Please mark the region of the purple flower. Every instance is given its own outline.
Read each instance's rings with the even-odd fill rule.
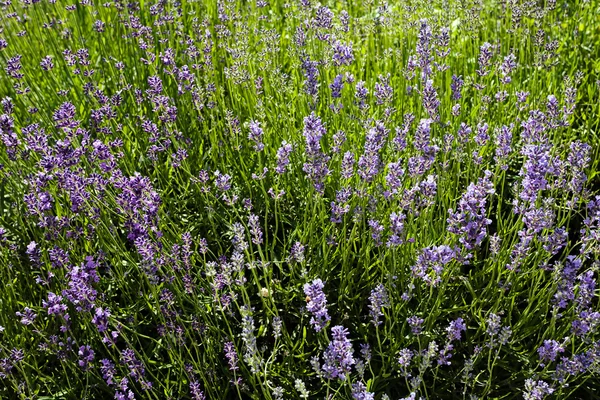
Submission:
[[[262,143],[263,131],[261,127],[259,122],[254,121],[250,122],[248,138],[255,143],[254,149],[258,152],[262,151],[264,148],[264,144]]]
[[[331,330],[333,339],[329,344],[323,355],[324,361],[322,368],[323,374],[326,379],[336,379],[345,380],[347,374],[351,372],[351,367],[355,362],[352,345],[347,337],[349,331],[342,326],[334,326]]]
[[[442,246],[424,248],[419,255],[415,264],[411,269],[412,275],[421,279],[427,284],[434,287],[441,282],[441,276],[443,272],[443,267],[455,258],[456,254],[449,246],[441,245]]]
[[[375,126],[368,130],[366,137],[364,153],[359,159],[358,164],[359,170],[358,172],[360,177],[367,182],[371,182],[379,172],[381,168],[381,158],[379,152],[383,147],[389,131],[388,131],[382,121],[376,121]]]
[[[225,355],[228,362],[229,368],[229,370],[233,372],[239,369],[238,364],[237,366],[238,360],[238,356],[234,345],[233,342],[226,342],[224,346]]]
[[[407,321],[411,329],[411,332],[415,335],[419,335],[422,331],[422,325],[424,321],[423,319],[416,316],[412,316],[407,319]]]
[[[16,312],[16,316],[20,317],[21,318],[20,322],[24,325],[29,325],[33,324],[34,321],[37,316],[37,314],[33,313],[35,312],[28,307],[25,307],[22,313],[20,312]]]
[[[590,155],[592,148],[587,144],[577,140],[572,142],[571,142],[567,159],[567,165],[569,166],[571,173],[571,179],[568,186],[571,191],[575,194],[581,193],[584,185],[587,180],[585,170],[591,160]]]
[[[386,176],[386,182],[388,186],[391,190],[393,194],[397,193],[399,188],[401,188],[403,182],[402,179],[404,172],[401,162],[393,162],[388,164],[387,168],[389,173]]]
[[[304,262],[305,258],[304,254],[305,248],[300,242],[295,242],[292,246],[291,250],[290,251],[290,259],[298,263],[300,263]]]
[[[75,121],[75,106],[69,102],[65,102],[57,109],[53,115],[53,119],[55,123],[57,128],[70,129],[75,128],[79,125],[79,121]]]
[[[95,260],[91,257],[87,257],[86,262],[79,266],[72,267],[72,269],[66,274],[69,277],[68,288],[62,291],[62,295],[69,301],[76,306],[78,312],[91,310],[97,296],[97,291],[93,288],[92,284],[99,281],[99,277],[96,270],[97,264]]]
[[[216,188],[223,192],[224,192],[228,191],[231,187],[231,176],[227,174],[223,174],[219,171],[215,171],[214,176],[215,174],[215,179],[214,184]]]
[[[325,327],[325,326],[330,319],[327,309],[327,301],[324,293],[323,292],[324,285],[321,279],[316,278],[312,283],[306,283],[304,286],[304,292],[307,297],[308,304],[307,305],[307,309],[312,315],[310,322],[313,326],[316,332],[318,332]]]
[[[333,51],[333,61],[334,65],[339,66],[344,65],[348,66],[353,62],[354,58],[353,53],[352,44],[344,44],[338,40],[332,45]]]
[[[479,123],[477,129],[477,133],[474,139],[476,143],[480,146],[486,145],[484,144],[489,140],[489,136],[488,133],[489,127],[487,123],[483,122],[484,123]]]
[[[78,352],[79,358],[78,365],[85,370],[87,370],[91,368],[91,363],[93,362],[95,354],[94,350],[88,345],[85,345],[80,347]]]
[[[422,119],[419,123],[416,130],[414,137],[413,145],[415,149],[420,152],[427,153],[430,148],[430,140],[431,124],[434,122],[430,119]]]
[[[379,317],[383,316],[382,308],[389,307],[389,298],[386,290],[383,284],[378,284],[371,292],[369,297],[370,305],[369,305],[371,320],[376,326],[380,325]]]
[[[257,245],[258,245],[262,244],[263,240],[263,234],[261,229],[259,219],[257,215],[251,214],[249,217],[249,223],[248,223],[252,237],[252,242]]]
[[[343,156],[341,167],[341,177],[344,179],[351,179],[354,173],[354,168],[355,158],[354,153],[350,152],[352,151],[347,151]]]
[[[379,81],[375,85],[375,93],[376,101],[377,105],[381,105],[389,103],[393,100],[393,90],[389,83],[390,79],[390,75],[389,74],[385,76],[379,74]]]
[[[384,229],[384,226],[376,220],[372,219],[371,218],[368,222],[371,232],[371,237],[374,241],[376,246],[378,246],[382,245],[382,235],[381,235]]]
[[[375,398],[373,393],[368,392],[366,386],[360,381],[353,384],[352,385],[352,396],[354,400],[374,400]]]
[[[489,74],[489,69],[490,64],[493,54],[493,47],[490,43],[486,42],[480,48],[480,53],[478,61],[479,61],[479,70],[475,71],[481,76],[485,76]]]
[[[497,132],[496,135],[495,145],[496,143],[495,156],[495,160],[501,167],[504,170],[508,169],[507,160],[512,150],[511,146],[512,138],[512,130],[514,127],[513,123],[508,126],[503,125]]]
[[[105,332],[108,328],[108,318],[109,318],[111,314],[109,310],[107,308],[106,310],[101,308],[102,307],[98,307],[97,309],[96,307],[94,314],[92,318],[92,322],[97,328],[99,332]]]
[[[400,151],[404,150],[407,146],[406,139],[408,133],[415,118],[413,114],[409,113],[404,115],[404,121],[401,129],[397,127],[395,130],[396,134],[393,140],[393,143],[395,150]]]
[[[553,362],[557,358],[558,354],[564,352],[564,348],[557,341],[553,340],[545,340],[543,345],[539,347],[537,351],[539,355],[540,361],[545,362]]]
[[[129,375],[135,380],[139,382],[143,380],[143,377],[145,373],[145,369],[142,362],[138,360],[133,350],[128,348],[121,352],[121,363],[127,366],[129,370]]]
[[[192,400],[205,400],[205,396],[200,387],[200,383],[199,382],[195,380],[191,380],[189,385],[190,391],[190,393]]]
[[[306,143],[306,150],[307,162],[304,164],[303,169],[313,183],[316,190],[321,194],[324,189],[324,181],[330,172],[327,163],[330,159],[322,151],[320,141],[322,137],[327,133],[321,121],[314,113],[304,118],[304,128],[303,133]]]
[[[532,379],[527,379],[525,382],[525,390],[523,396],[525,400],[543,400],[547,396],[553,394],[554,390],[549,384],[541,380],[535,381]]]
[[[461,90],[464,84],[464,79],[463,81],[462,75],[460,76],[453,75],[451,84],[452,98],[454,100],[458,100],[462,97],[461,94]]]
[[[21,61],[22,56],[17,54],[13,57],[7,60],[7,65],[5,68],[6,73],[11,77],[16,79],[20,79],[24,77],[24,75],[21,71],[22,68]]]
[[[344,83],[343,76],[342,74],[338,74],[334,79],[333,83],[330,85],[331,93],[332,98],[339,98],[341,97],[341,93]]]
[[[394,246],[398,246],[404,243],[404,222],[406,218],[405,214],[401,212],[400,213],[392,212],[390,215],[390,228],[391,234],[388,239],[387,246],[390,247]]]
[[[560,269],[560,264],[557,264],[559,271],[559,278],[557,290],[554,295],[555,302],[559,308],[565,308],[568,306],[569,302],[575,299],[575,284],[577,273],[581,267],[582,263],[581,259],[572,255],[568,255],[564,267]]]
[[[278,174],[283,174],[286,170],[286,169],[290,162],[289,157],[292,152],[292,145],[288,143],[284,140],[281,145],[276,154],[277,166],[275,169]]]
[[[493,183],[490,181],[491,171],[485,171],[485,177],[479,179],[476,186],[473,182],[469,185],[465,194],[461,197],[457,211],[449,210],[448,227],[448,231],[460,236],[459,242],[464,245],[467,250],[471,250],[480,245],[487,233],[486,227],[493,222],[486,217],[486,201],[488,194],[494,193]]]
[[[419,32],[417,35],[417,39],[416,52],[418,57],[418,61],[417,63],[421,70],[421,77],[423,81],[427,81],[431,73],[431,63],[433,59],[431,42],[432,40],[432,31],[427,19],[421,19],[419,22]]]
[[[330,9],[325,6],[321,6],[316,10],[314,21],[314,25],[319,28],[326,29],[331,29],[333,25],[332,25],[334,14]]]
[[[446,329],[446,330],[448,334],[448,339],[449,341],[453,341],[455,340],[460,341],[461,339],[461,332],[464,331],[466,332],[466,326],[463,319],[462,318],[458,318],[455,320],[451,321],[449,325]]]
[[[319,72],[317,68],[318,63],[314,61],[311,61],[309,57],[305,57],[307,58],[302,59],[302,68],[304,72],[305,77],[304,86],[305,92],[312,98],[312,102],[316,103],[318,98],[319,84],[318,80]]]
[[[439,118],[438,109],[441,103],[438,97],[437,92],[433,84],[433,80],[429,79],[425,83],[423,90],[422,97],[423,106],[425,110],[428,114],[431,119],[436,121],[440,119]]]
[[[116,372],[115,366],[113,362],[107,359],[101,359],[100,362],[100,371],[107,385],[112,387],[117,385],[116,384],[115,378]]]
[[[364,81],[358,81],[355,88],[355,98],[357,99],[357,103],[358,107],[362,110],[366,109],[368,105],[367,106],[366,100],[369,93],[369,91],[366,87]]]
[[[62,303],[63,298],[59,295],[49,292],[47,301],[42,301],[42,306],[47,309],[48,315],[63,315],[67,310],[67,306]]]
[[[516,69],[517,65],[516,60],[516,56],[512,53],[505,57],[504,57],[503,61],[499,68],[499,71],[502,75],[501,81],[503,84],[507,84],[511,82],[510,74]]]

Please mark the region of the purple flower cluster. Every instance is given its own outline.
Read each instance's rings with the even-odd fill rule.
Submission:
[[[304,286],[304,291],[307,301],[307,309],[312,315],[310,322],[313,326],[316,332],[318,332],[323,329],[330,320],[330,317],[327,310],[327,300],[323,291],[324,285],[321,279],[316,278],[312,283],[306,283]]]
[[[331,328],[332,340],[329,344],[323,355],[324,363],[322,367],[323,376],[327,379],[336,379],[345,380],[355,362],[352,345],[348,338],[348,330],[342,326],[335,326]]]
[[[445,245],[424,248],[418,256],[415,264],[411,268],[412,275],[416,278],[420,278],[422,280],[428,285],[435,287],[442,281],[442,274],[444,270],[444,266],[456,258],[456,251]]]
[[[322,193],[324,189],[324,181],[330,172],[327,164],[329,160],[329,156],[325,155],[322,151],[320,142],[326,131],[320,119],[314,113],[304,118],[304,128],[303,133],[306,143],[306,154],[307,160],[304,164],[303,169],[313,184],[318,193]]]
[[[449,210],[448,227],[448,231],[459,236],[459,242],[469,251],[480,246],[487,233],[486,227],[493,222],[485,216],[487,211],[486,202],[487,196],[494,193],[494,188],[490,179],[492,175],[490,171],[485,171],[485,178],[480,178],[477,184],[471,183],[462,197],[459,202],[457,211]]]

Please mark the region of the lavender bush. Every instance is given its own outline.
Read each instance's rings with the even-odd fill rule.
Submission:
[[[389,1],[243,0],[181,1],[8,0],[0,3],[0,280],[0,397],[4,399],[470,399],[600,399],[600,314],[598,280],[600,263],[600,4],[597,0]]]

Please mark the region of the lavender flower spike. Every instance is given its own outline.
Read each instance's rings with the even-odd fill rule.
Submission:
[[[308,303],[307,308],[312,315],[310,322],[313,326],[316,332],[318,332],[325,327],[325,326],[330,319],[327,309],[327,301],[323,289],[324,285],[321,279],[316,279],[311,283],[306,283],[304,286],[304,293],[306,294]]]

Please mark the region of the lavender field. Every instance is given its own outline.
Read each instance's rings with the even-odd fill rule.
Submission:
[[[2,0],[0,11],[0,399],[155,399],[346,399],[350,400],[503,399],[600,399],[600,0],[138,0]]]

